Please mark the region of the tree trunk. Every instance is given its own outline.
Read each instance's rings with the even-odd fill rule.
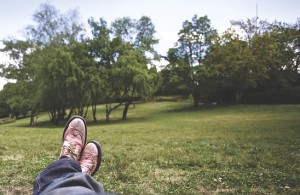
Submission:
[[[194,107],[198,107],[199,105],[199,95],[195,92],[192,94],[193,98]]]
[[[125,106],[123,112],[122,120],[126,120],[128,109],[130,105],[130,103],[128,102],[124,104],[126,105]]]
[[[109,121],[109,117],[111,112],[116,109],[122,105],[122,102],[120,102],[120,103],[111,108],[110,105],[109,107],[107,103],[106,106],[106,121],[108,122]]]
[[[92,106],[92,113],[94,122],[98,121],[97,120],[96,115],[96,104],[93,103]]]
[[[110,120],[110,111],[106,112],[106,122],[109,122]]]
[[[34,114],[31,114],[30,119],[30,126],[32,127],[34,124]]]
[[[110,113],[111,111],[106,103],[106,122],[109,122],[110,118],[108,117],[110,117]]]
[[[67,119],[70,119],[73,114],[74,108],[74,106],[72,106],[69,113],[67,117]]]
[[[89,101],[86,107],[86,109],[83,117],[86,118],[89,107],[90,103],[90,101]]]
[[[198,98],[193,97],[195,98],[193,98],[194,106],[194,107],[198,107],[199,106],[199,102]]]
[[[49,112],[50,122],[54,124],[56,119],[56,111],[54,110],[52,110]]]
[[[237,89],[236,92],[235,103],[238,104],[239,104],[242,97],[242,90],[241,89]]]

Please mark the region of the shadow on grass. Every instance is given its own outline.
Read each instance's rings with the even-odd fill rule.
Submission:
[[[200,105],[196,107],[194,105],[190,104],[186,104],[176,108],[167,109],[163,111],[160,112],[163,113],[174,113],[191,112],[208,111],[212,110],[216,110],[228,108],[231,105],[212,105],[210,104]]]
[[[158,114],[160,115],[164,115],[168,116],[169,114],[182,113],[189,113],[205,111],[222,110],[223,110],[231,105],[210,105],[212,104],[199,105],[198,107],[194,107],[192,104],[188,103],[181,103],[176,106],[172,106],[165,108],[160,109],[159,111],[152,112],[142,116],[138,116],[130,117],[125,120],[123,120],[120,118],[111,118],[111,120],[107,122],[104,117],[101,119],[97,121],[93,121],[92,119],[87,120],[88,127],[89,126],[97,126],[99,125],[104,126],[115,125],[126,124],[139,123],[143,122],[150,121]],[[39,120],[39,118],[31,128],[46,128],[51,129],[60,128],[64,128],[65,124],[66,124],[67,120],[60,121],[59,124],[53,124],[49,119],[47,120],[43,118],[43,119]],[[30,127],[29,122],[30,122],[30,118],[24,118],[12,123],[10,123],[10,126],[21,127],[26,127],[26,128]]]
[[[102,125],[104,126],[117,125],[121,124],[136,123],[144,122],[150,119],[146,118],[147,117],[130,117],[132,118],[128,118],[124,120],[120,119],[113,119],[109,121],[108,122],[104,120],[92,121],[87,121],[87,124],[90,126],[95,126]]]
[[[143,117],[134,117],[123,120],[121,119],[112,119],[108,122],[104,120],[106,119],[95,121],[91,121],[89,120],[85,122],[87,122],[87,126],[97,126],[101,125],[104,126],[115,125],[131,123],[138,123],[143,122],[148,120],[147,118]],[[38,121],[32,126],[29,125],[29,120],[30,120],[29,118],[27,122],[23,121],[22,122],[22,123],[15,122],[15,124],[10,124],[14,126],[14,127],[31,128],[44,128],[51,129],[60,128],[64,128],[68,120],[63,120],[58,123],[60,124],[53,124],[50,120],[44,121]],[[27,119],[23,119],[21,120],[25,120]]]

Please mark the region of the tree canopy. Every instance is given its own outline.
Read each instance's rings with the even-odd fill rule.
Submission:
[[[89,24],[92,30],[92,37],[84,37],[84,30],[78,19],[78,11],[72,11],[67,14],[62,14],[54,7],[48,4],[42,4],[33,16],[34,25],[26,26],[26,41],[10,40],[4,41],[5,48],[1,51],[8,53],[13,63],[1,64],[1,75],[16,81],[16,83],[8,85],[1,93],[6,98],[3,104],[10,108],[14,114],[18,110],[26,113],[30,111],[32,118],[31,123],[33,123],[34,116],[41,111],[47,111],[52,122],[57,124],[61,120],[68,118],[73,114],[85,116],[89,106],[92,106],[94,120],[97,120],[96,113],[96,105],[100,103],[106,104],[106,120],[109,121],[109,114],[119,106],[124,105],[124,109],[122,119],[126,119],[129,105],[137,98],[144,98],[153,94],[157,87],[157,72],[151,62],[157,54],[153,46],[159,42],[155,37],[155,28],[150,18],[144,16],[137,20],[126,18],[116,19],[109,28],[104,18],[96,22],[93,18],[89,18]],[[116,101],[118,106],[110,105]],[[22,94],[19,89],[23,85]],[[28,106],[23,108],[23,104]]]
[[[159,87],[158,94],[179,94],[183,95],[192,94],[195,106],[199,105],[199,102],[240,103],[300,103],[299,89],[300,83],[299,70],[299,39],[300,31],[299,26],[299,21],[295,24],[288,24],[276,21],[272,23],[256,18],[250,19],[246,21],[232,21],[232,27],[219,36],[210,25],[210,21],[207,16],[199,18],[195,15],[192,20],[183,22],[182,28],[179,32],[179,38],[177,44],[174,48],[170,48],[168,54],[165,58],[170,63],[161,70],[160,74],[163,79],[162,85]]]
[[[3,41],[4,48],[0,50],[9,56],[10,60],[0,65],[0,76],[16,81],[6,84],[0,94],[0,116],[12,115],[17,117],[30,114],[31,118],[30,122],[31,126],[39,112],[48,112],[50,120],[56,124],[74,114],[85,116],[91,105],[94,121],[99,120],[97,113],[97,104],[105,104],[105,120],[109,122],[111,112],[118,108],[123,107],[122,119],[126,120],[129,107],[134,101],[144,99],[153,95],[180,95],[184,97],[191,95],[195,106],[201,102],[236,103],[300,103],[300,78],[299,74],[300,52],[300,19],[294,25],[275,21],[271,23],[257,18],[235,21],[231,21],[232,26],[220,34],[214,29],[208,16],[200,16],[195,15],[189,20],[184,21],[178,33],[178,39],[174,47],[170,48],[165,57],[154,49],[159,40],[155,37],[156,31],[150,17],[143,16],[139,19],[134,19],[127,17],[119,18],[108,24],[104,18],[95,19],[91,17],[88,22],[92,34],[87,37],[86,30],[80,21],[79,13],[76,9],[63,14],[52,5],[46,3],[41,5],[33,15],[33,23],[25,28],[25,40],[8,39]],[[167,65],[158,70],[153,62],[162,58],[168,61]]]

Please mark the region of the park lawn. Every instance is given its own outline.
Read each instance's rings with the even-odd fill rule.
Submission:
[[[121,117],[121,110],[113,112],[109,123],[104,122],[103,115],[98,123],[92,122],[92,116],[87,116],[88,126],[88,140],[95,139],[101,142],[103,150],[103,161],[99,172],[93,177],[102,182],[106,191],[122,194],[300,194],[300,105],[249,105],[227,106],[206,106],[194,109],[189,102],[151,102],[142,103],[130,108],[127,121],[115,120]],[[29,119],[23,119],[10,124],[0,125],[0,194],[31,194],[34,178],[50,163],[58,158],[62,136],[63,123],[58,127],[47,123],[48,117],[45,113],[39,117],[35,127],[28,127]],[[98,109],[104,109],[100,105]]]

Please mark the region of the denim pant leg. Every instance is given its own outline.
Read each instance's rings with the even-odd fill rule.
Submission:
[[[78,162],[72,159],[65,157],[63,157],[49,165],[46,169],[39,174],[34,183],[34,185],[33,194],[37,194],[43,191],[47,185],[49,185],[53,180],[61,177],[66,174],[71,173],[73,173],[82,172],[81,168]]]
[[[39,175],[36,179],[34,185],[33,194],[35,195],[39,194],[44,195],[69,194],[76,195],[101,194],[105,194],[102,184],[99,183],[91,177],[91,175],[82,172],[81,168],[78,162],[72,159],[64,157],[51,164],[43,171]]]

